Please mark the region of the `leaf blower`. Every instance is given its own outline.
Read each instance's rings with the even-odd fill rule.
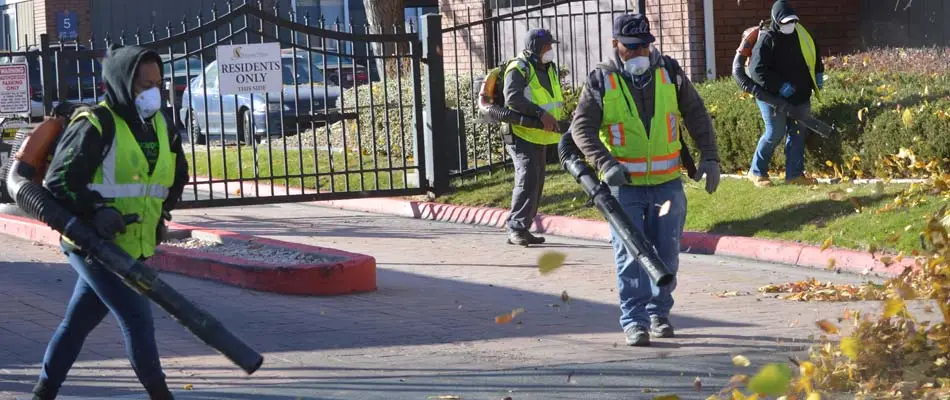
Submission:
[[[134,258],[113,243],[106,241],[99,237],[93,229],[59,204],[57,200],[41,185],[42,175],[37,173],[45,168],[47,153],[18,152],[18,156],[11,166],[6,178],[7,190],[18,206],[31,216],[43,222],[72,241],[76,246],[113,273],[119,276],[124,283],[165,310],[183,326],[201,340],[224,355],[248,374],[252,374],[263,364],[263,357],[229,331],[215,318],[191,302],[161,279],[155,270]],[[55,139],[64,127],[64,120],[51,117],[38,126],[31,135],[28,148],[51,152],[50,141]]]
[[[609,187],[598,178],[594,170],[584,160],[572,137],[571,132],[563,134],[558,146],[559,161],[567,172],[580,184],[598,210],[604,215],[610,225],[618,235],[625,248],[633,255],[657,286],[668,286],[675,277],[658,255],[653,245],[640,230],[636,228],[631,219],[623,210],[620,204],[610,191]]]
[[[733,78],[741,89],[745,92],[751,94],[757,99],[769,104],[776,108],[777,113],[787,115],[805,127],[813,131],[823,138],[830,138],[835,131],[833,127],[805,112],[801,108],[791,107],[789,103],[780,97],[770,93],[749,77],[746,68],[746,63],[762,28],[760,26],[750,28],[743,32],[742,41],[733,61]]]

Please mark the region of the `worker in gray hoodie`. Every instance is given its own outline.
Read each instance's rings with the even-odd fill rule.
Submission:
[[[613,57],[597,66],[590,74],[580,97],[571,128],[573,138],[578,148],[599,171],[601,177],[634,223],[654,245],[661,259],[674,274],[678,268],[681,236],[685,222],[687,205],[681,174],[685,149],[680,135],[684,126],[696,143],[702,157],[693,178],[697,181],[706,176],[706,191],[711,194],[716,191],[721,177],[716,139],[711,119],[700,96],[676,61],[655,49],[648,19],[639,13],[619,16],[613,23]],[[656,287],[642,267],[617,238],[617,232],[610,230],[617,268],[621,314],[620,321],[628,346],[645,346],[650,344],[650,336],[666,338],[674,336],[674,329],[669,320],[676,283],[660,288]]]

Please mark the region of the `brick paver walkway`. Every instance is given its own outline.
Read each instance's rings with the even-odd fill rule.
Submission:
[[[614,268],[609,244],[551,237],[546,245],[527,249],[504,244],[504,235],[498,230],[331,210],[308,205],[277,205],[227,209],[193,210],[177,212],[175,221],[370,254],[378,258],[378,292],[340,297],[295,297],[256,292],[167,274],[165,279],[265,354],[265,365],[250,378],[189,334],[161,310],[156,310],[159,344],[170,382],[179,388],[189,383],[198,392],[232,398],[295,398],[282,396],[314,396],[318,398],[414,398],[442,394],[498,395],[516,393],[513,398],[651,398],[642,392],[648,388],[691,390],[693,379],[703,373],[722,381],[737,371],[729,362],[733,353],[780,361],[783,357],[767,353],[797,350],[808,344],[808,336],[818,333],[813,321],[840,316],[843,308],[879,307],[871,304],[794,303],[760,296],[755,290],[762,285],[816,276],[825,280],[860,282],[861,277],[706,256],[683,255],[673,319],[677,329],[677,339],[655,340],[652,348],[625,347],[619,327]],[[60,320],[76,277],[57,250],[8,237],[1,237],[0,272],[0,397],[23,396],[32,384],[49,335]],[[110,317],[90,336],[63,392],[75,396],[125,396],[140,390],[124,354],[124,348],[114,320]],[[535,265],[538,256],[549,249],[568,253],[566,265],[552,275],[540,276]],[[518,307],[527,309],[512,324],[496,325],[493,317]],[[714,292],[743,291],[749,295],[720,298]],[[707,390],[694,396],[705,399],[717,387],[707,382]],[[569,303],[560,301],[562,290],[572,297]]]

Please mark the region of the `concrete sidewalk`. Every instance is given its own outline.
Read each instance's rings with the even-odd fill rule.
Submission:
[[[825,318],[836,321],[843,309],[878,309],[875,303],[795,303],[757,295],[758,286],[814,277],[841,282],[861,282],[862,277],[709,256],[683,255],[673,319],[678,338],[654,341],[653,348],[625,347],[618,323],[615,269],[609,244],[549,236],[545,246],[525,248],[505,244],[502,230],[334,210],[303,204],[179,211],[174,214],[176,222],[368,254],[377,258],[378,292],[338,297],[294,297],[262,293],[166,274],[169,282],[266,355],[263,369],[249,378],[157,309],[157,335],[169,379],[183,399],[295,399],[417,399],[440,395],[456,395],[466,399],[589,399],[639,399],[674,392],[686,398],[705,399],[736,373],[754,373],[761,361],[785,361],[783,353],[802,349],[818,331],[813,322]],[[25,396],[35,378],[46,342],[62,315],[76,277],[56,250],[4,236],[4,251],[0,255],[0,344],[0,397]],[[126,360],[120,333],[111,317],[92,334],[62,393],[83,398],[144,398]],[[568,253],[566,265],[549,276],[538,275],[536,258],[547,249]],[[511,324],[495,325],[494,317],[518,307],[527,309]],[[734,367],[730,359],[742,353],[757,361],[753,368]],[[720,298],[713,293],[734,290],[748,295]],[[693,380],[699,376],[705,384],[702,392],[693,392]],[[566,290],[572,300],[561,302],[561,292]]]

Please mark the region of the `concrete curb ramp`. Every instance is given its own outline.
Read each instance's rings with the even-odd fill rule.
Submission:
[[[220,254],[166,245],[159,246],[155,255],[145,263],[158,270],[197,278],[210,280],[248,289],[285,294],[318,296],[335,295],[376,291],[376,259],[370,256],[325,248],[244,235],[226,231],[211,230],[171,223],[169,229],[177,235],[219,242],[237,241],[252,242],[265,246],[270,246],[329,256],[337,260],[316,264],[280,265],[227,256]],[[0,213],[0,233],[58,247],[60,234],[37,220]]]

